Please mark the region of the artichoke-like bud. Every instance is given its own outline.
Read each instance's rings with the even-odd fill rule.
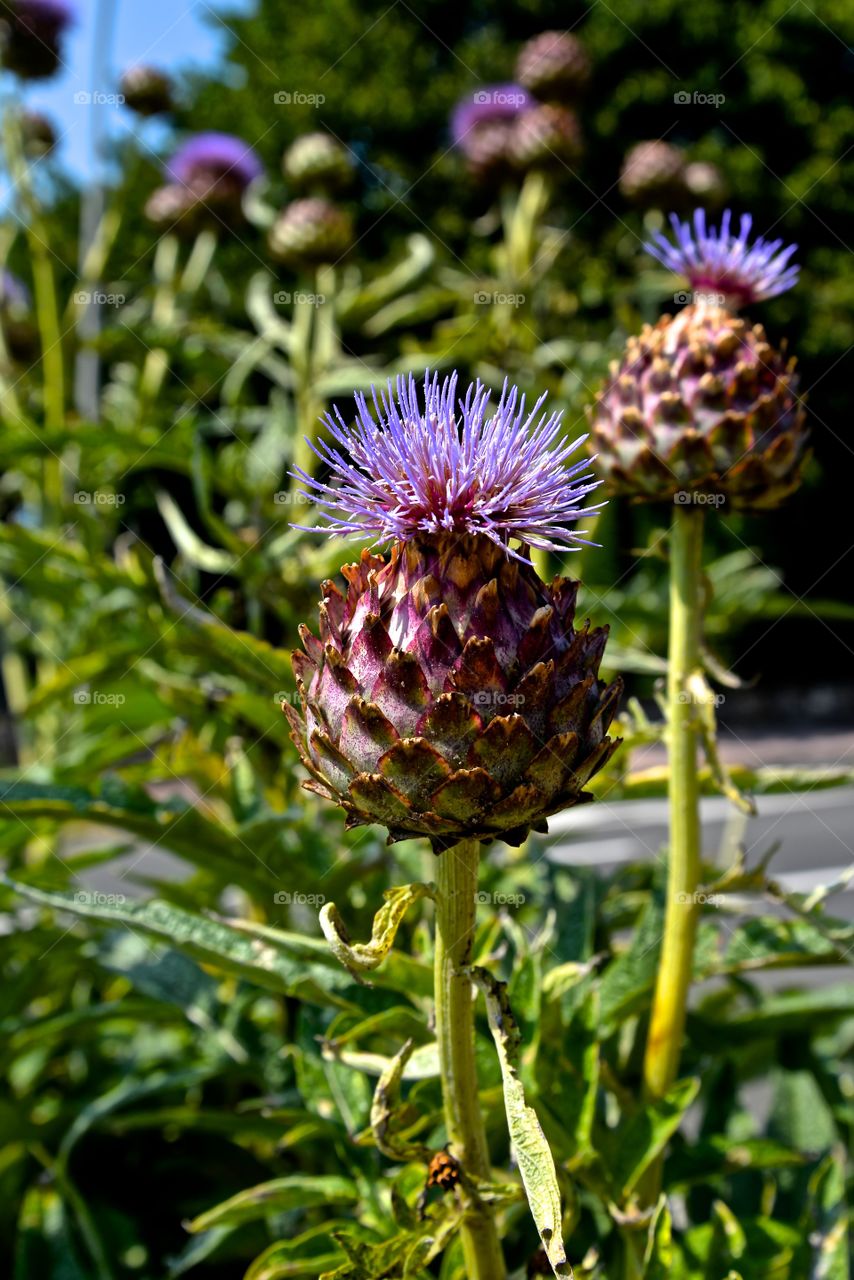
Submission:
[[[549,103],[542,103],[534,106],[520,115],[514,123],[510,146],[513,163],[522,171],[534,168],[552,168],[558,171],[577,162],[583,148],[582,134],[575,112],[563,106]]]
[[[174,88],[172,78],[164,71],[153,66],[138,65],[127,69],[121,77],[120,90],[126,106],[137,114],[145,118],[170,112],[174,104]]]
[[[707,162],[698,161],[689,163],[684,170],[683,179],[685,188],[693,203],[700,204],[705,208],[718,207],[727,199],[728,187],[725,177],[717,165]]]
[[[170,183],[157,188],[147,200],[144,211],[147,218],[156,226],[164,228],[175,228],[179,226],[186,231],[200,230],[205,221],[203,207],[192,190],[185,186],[175,183]]]
[[[470,135],[466,148],[466,162],[469,173],[476,182],[485,186],[492,185],[499,185],[514,174],[511,143],[513,132],[512,125],[505,121],[497,121],[481,125]]]
[[[279,215],[270,231],[269,242],[271,252],[283,263],[296,269],[306,268],[326,263],[335,263],[348,251],[353,241],[352,221],[346,211],[322,197],[309,197],[291,202]]]
[[[296,139],[285,152],[283,158],[283,173],[297,191],[315,191],[332,194],[344,190],[352,180],[354,172],[353,158],[348,150],[331,135],[320,132],[313,132]]]
[[[532,101],[526,90],[518,83],[488,85],[457,103],[451,119],[451,134],[454,148],[462,154],[473,178],[482,183],[499,183],[512,174],[511,144],[513,124],[520,114],[530,108]]]
[[[239,225],[243,219],[242,200],[248,186],[263,173],[263,165],[254,150],[240,138],[230,135],[212,132],[193,135],[174,154],[165,166],[168,183],[149,200],[146,211],[152,221],[164,223],[175,222],[195,228],[209,222],[218,227],[231,227]]]
[[[63,34],[75,19],[75,10],[68,0],[10,0],[3,7],[0,17],[0,48],[3,65],[23,79],[43,79],[52,76],[58,69],[61,59]]]
[[[590,59],[581,41],[569,33],[558,31],[545,31],[530,39],[521,47],[516,64],[516,77],[520,84],[539,99],[547,101],[573,102],[583,93],[590,79]]]
[[[56,134],[52,121],[43,113],[31,110],[25,110],[20,117],[21,134],[24,152],[29,158],[42,158],[51,153],[56,145]]]
[[[798,267],[788,264],[796,246],[782,247],[782,240],[748,242],[752,218],[744,214],[737,236],[730,233],[730,214],[726,211],[720,229],[707,228],[703,211],[696,211],[693,227],[673,216],[676,244],[659,233],[647,250],[662,263],[687,278],[691,290],[674,295],[677,301],[690,303],[674,318],[667,315],[629,340],[623,358],[612,365],[611,376],[591,412],[592,442],[610,489],[638,499],[692,501],[692,494],[717,495],[737,508],[758,510],[775,507],[799,485],[806,452],[805,416],[793,360],[769,344],[764,329],[735,313],[739,306],[779,294],[796,282]]]
[[[684,196],[685,155],[682,149],[664,141],[642,141],[632,147],[625,155],[619,178],[619,190],[625,199],[643,208],[664,207],[680,204]]]
[[[568,549],[585,539],[567,526],[583,515],[582,500],[595,488],[585,462],[566,463],[580,443],[560,441],[560,414],[541,415],[543,397],[529,413],[515,389],[505,388],[493,415],[487,416],[489,393],[477,383],[458,402],[455,376],[441,384],[425,377],[423,408],[412,377],[373,399],[378,425],[363,396],[357,395],[358,421],[350,430],[339,415],[326,421],[334,441],[317,445],[318,455],[331,470],[330,484],[299,473],[333,532],[375,536],[392,544],[387,558],[364,550],[359,561],[343,568],[345,586],[324,583],[318,637],[302,627],[304,650],[293,655],[302,711],[284,704],[303,763],[312,779],[304,785],[344,807],[348,826],[380,822],[389,828],[389,842],[424,834],[438,853],[465,837],[522,842],[530,828],[544,831],[546,816],[590,798],[583,788],[619,745],[606,735],[621,689],[618,681],[606,688],[597,676],[608,629],[573,625],[578,582],[557,578],[549,585],[540,580],[530,560],[529,546]]]

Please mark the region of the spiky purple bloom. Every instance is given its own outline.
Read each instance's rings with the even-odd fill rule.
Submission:
[[[742,214],[738,234],[730,232],[731,213],[728,209],[723,214],[720,229],[706,226],[706,212],[701,207],[694,212],[693,225],[671,213],[670,220],[675,236],[675,244],[660,232],[655,233],[653,242],[643,246],[654,258],[676,273],[686,276],[696,293],[724,295],[729,305],[736,307],[776,296],[793,286],[797,282],[799,267],[788,263],[798,245],[792,244],[784,248],[782,238],[769,242],[758,236],[751,245],[748,241],[752,224],[751,214]]]
[[[178,149],[165,166],[168,175],[172,181],[192,187],[202,184],[226,180],[230,183],[243,189],[263,173],[263,166],[256,152],[239,137],[214,131],[193,135]]]
[[[506,83],[486,86],[458,103],[451,117],[451,134],[454,145],[467,154],[470,136],[481,127],[501,122],[510,122],[523,111],[530,107],[532,100],[529,94],[521,85],[514,83]]]
[[[514,538],[526,546],[550,550],[571,550],[586,539],[569,525],[598,508],[582,508],[581,503],[601,483],[590,474],[588,458],[570,465],[567,461],[587,437],[568,442],[560,440],[561,412],[541,413],[547,395],[543,394],[528,412],[524,395],[505,382],[497,407],[489,414],[490,391],[477,381],[458,399],[456,373],[439,383],[438,375],[425,376],[422,407],[414,377],[397,377],[396,386],[372,395],[376,421],[362,393],[354,395],[359,419],[351,429],[336,410],[324,419],[335,444],[320,441],[313,450],[332,473],[333,484],[324,483],[297,470],[329,524],[319,528],[344,535],[374,535],[377,543],[402,542],[427,535],[484,535],[517,559],[523,559],[507,545]]]

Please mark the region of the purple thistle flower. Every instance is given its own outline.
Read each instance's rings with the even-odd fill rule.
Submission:
[[[797,248],[796,243],[783,248],[783,239],[768,241],[758,236],[750,246],[748,240],[752,224],[751,214],[742,214],[738,235],[730,232],[731,212],[724,211],[719,232],[713,226],[707,229],[705,211],[700,207],[694,212],[693,229],[688,221],[682,222],[674,213],[669,216],[676,240],[675,245],[660,232],[654,234],[654,242],[643,246],[654,258],[676,273],[686,276],[697,293],[724,294],[728,304],[736,307],[775,296],[795,285],[800,267],[788,263]]]
[[[165,166],[168,175],[172,181],[192,187],[227,179],[229,183],[244,189],[263,172],[263,166],[255,151],[240,138],[222,133],[208,132],[195,135],[182,144]]]
[[[455,108],[451,118],[451,137],[456,147],[466,153],[470,135],[480,127],[511,121],[531,104],[532,98],[520,84],[506,83],[487,86],[474,92],[471,96],[461,100]]]
[[[527,413],[524,395],[505,382],[496,411],[488,415],[489,390],[479,382],[469,385],[464,399],[457,399],[457,373],[439,383],[438,375],[425,375],[423,409],[413,375],[396,378],[396,389],[389,380],[388,391],[372,392],[376,422],[362,393],[355,393],[358,421],[349,429],[336,408],[323,419],[336,444],[320,441],[313,450],[332,472],[333,484],[323,483],[296,469],[329,524],[312,530],[363,536],[373,533],[378,543],[447,534],[486,536],[516,559],[524,559],[507,546],[511,538],[543,550],[572,550],[586,539],[568,525],[600,508],[581,508],[582,501],[599,483],[589,470],[590,458],[568,465],[568,459],[587,437],[568,442],[560,441],[561,413],[541,414],[545,393]]]

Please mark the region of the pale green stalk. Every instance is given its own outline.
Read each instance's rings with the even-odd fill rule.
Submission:
[[[664,933],[644,1064],[645,1094],[653,1100],[665,1095],[676,1078],[680,1061],[699,910],[697,896],[701,854],[700,798],[697,763],[698,733],[695,708],[689,688],[690,678],[700,665],[703,515],[702,508],[692,504],[675,507],[670,544],[670,624],[667,693],[669,768],[669,861]],[[649,1199],[654,1199],[661,1170],[658,1165],[645,1188]]]
[[[435,925],[435,1027],[438,1044],[446,1128],[451,1152],[460,1163],[464,1174],[487,1182],[491,1177],[491,1167],[479,1100],[475,1060],[474,995],[472,984],[462,971],[471,962],[475,922],[479,851],[478,840],[465,840],[440,855],[437,861]],[[506,1270],[494,1219],[490,1210],[471,1196],[461,1232],[467,1280],[504,1280]]]

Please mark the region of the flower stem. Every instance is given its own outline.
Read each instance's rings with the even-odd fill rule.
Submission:
[[[489,1181],[492,1172],[479,1102],[475,1058],[473,984],[460,970],[470,963],[475,923],[479,841],[465,840],[439,855],[436,882],[435,1019],[447,1135],[452,1152],[466,1176]],[[494,1220],[489,1208],[471,1199],[461,1230],[467,1280],[504,1280],[506,1270]]]
[[[703,509],[690,505],[675,507],[670,546],[670,624],[667,696],[670,768],[669,783],[669,865],[664,934],[644,1065],[644,1087],[649,1098],[661,1098],[668,1090],[677,1076],[685,1021],[698,916],[697,887],[700,870],[701,839],[697,763],[698,731],[687,680],[700,665]]]

